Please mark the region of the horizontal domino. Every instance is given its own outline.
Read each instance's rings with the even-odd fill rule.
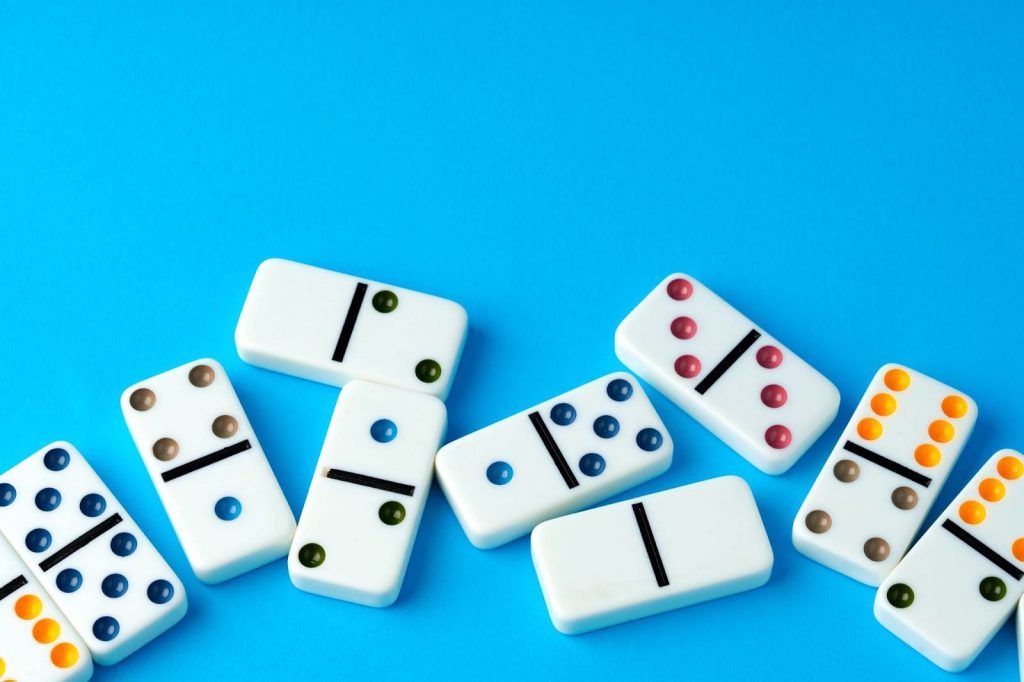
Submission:
[[[0,536],[0,679],[39,682],[79,682],[90,679],[93,673],[93,663],[85,644],[28,568],[5,539]],[[10,498],[0,496],[0,507]]]
[[[68,442],[54,442],[0,475],[0,529],[85,642],[96,664],[113,665],[162,634],[182,618],[188,608],[183,586],[163,558],[81,454]]]
[[[265,260],[257,270],[237,324],[235,338],[239,357],[253,365],[340,387],[352,379],[362,379],[428,393],[443,398],[447,396],[463,348],[467,327],[467,314],[461,306],[446,299],[282,259]]]
[[[208,357],[180,366],[127,388],[122,395],[121,406],[125,422],[196,576],[205,583],[219,583],[287,555],[295,529],[294,517],[223,366]]]
[[[768,582],[775,558],[749,485],[739,477],[725,476],[546,521],[532,532],[532,556],[551,619],[557,630],[567,634],[582,633],[757,588]]]
[[[673,444],[665,427],[637,381],[626,372],[612,373],[445,445],[437,454],[435,465],[439,483],[470,541],[479,548],[496,547],[528,533],[541,521],[578,510],[661,474],[671,465]]]
[[[343,388],[337,403],[299,522],[288,565],[292,583],[301,590],[380,608],[392,604],[399,594],[433,476],[433,460],[447,427],[445,404],[433,396],[369,382],[352,381]]]
[[[615,332],[615,350],[622,362],[758,468],[772,475],[787,471],[834,420],[839,406],[839,391],[824,376],[693,277],[678,272],[667,277],[630,312]]]
[[[1024,455],[1012,450],[1001,450],[988,461],[883,582],[876,593],[873,612],[881,624],[939,666],[950,671],[961,671],[972,662],[1012,614],[1024,591]]]
[[[960,455],[977,420],[977,406],[968,395],[907,367],[888,363],[877,372],[798,513],[793,526],[792,536],[795,548],[808,557],[868,585],[877,586],[906,553]]]

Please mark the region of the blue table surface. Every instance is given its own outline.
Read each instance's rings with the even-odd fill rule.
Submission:
[[[788,535],[796,510],[874,371],[886,361],[900,361],[963,389],[981,406],[978,427],[930,519],[996,448],[1024,446],[1024,372],[1021,256],[1024,245],[1024,9],[1021,3],[867,2],[841,7],[811,3],[630,3],[578,2],[468,3],[184,2],[169,3],[3,3],[0,10],[0,466],[6,468],[50,441],[67,438],[79,446],[185,581],[192,609],[180,625],[120,665],[97,672],[97,680],[412,678],[542,677],[679,679],[952,680],[874,622],[871,590],[797,555]],[[299,513],[338,390],[247,366],[235,355],[233,329],[252,274],[261,259],[290,258],[441,295],[463,303],[470,315],[469,343],[448,404],[452,439],[621,366],[611,344],[617,323],[663,275],[681,269],[700,278],[832,379],[844,397],[837,422],[789,473],[775,478],[760,473],[661,396],[652,396],[678,447],[671,470],[616,500],[728,473],[745,477],[755,492],[777,555],[773,578],[763,589],[580,637],[560,636],[549,622],[524,539],[490,552],[471,547],[437,486],[431,494],[402,595],[393,608],[376,610],[304,594],[291,587],[282,561],[215,588],[195,581],[122,422],[117,399],[125,385],[208,354],[225,363],[294,511]],[[1017,674],[1015,632],[1007,625],[960,680],[1010,680]]]

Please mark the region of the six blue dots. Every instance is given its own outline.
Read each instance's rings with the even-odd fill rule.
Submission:
[[[606,465],[605,460],[602,456],[596,453],[588,453],[581,458],[579,462],[579,466],[582,473],[592,477],[600,475],[604,470]]]
[[[242,511],[242,507],[241,503],[237,498],[226,496],[217,501],[215,508],[215,512],[218,518],[225,521],[231,521],[237,519],[240,515]]]
[[[606,439],[611,438],[617,435],[619,431],[619,423],[617,419],[608,415],[603,415],[596,419],[593,426],[595,434],[600,437]]]
[[[5,483],[0,483],[0,507],[5,507],[13,503],[17,496],[17,491],[11,484]]]
[[[607,385],[607,395],[613,400],[617,402],[622,402],[627,400],[632,396],[633,388],[629,382],[623,379],[614,379]]]
[[[396,424],[392,421],[388,419],[379,419],[373,423],[370,429],[371,437],[376,441],[382,443],[387,443],[392,441],[397,436],[398,430]]]
[[[551,409],[550,416],[551,420],[556,424],[560,426],[566,426],[572,424],[576,418],[576,411],[574,407],[567,403],[558,403]]]
[[[495,485],[504,485],[511,481],[513,476],[513,469],[511,465],[503,461],[495,461],[487,469],[486,474],[489,481]]]
[[[84,496],[80,503],[80,510],[86,517],[96,517],[102,514],[106,508],[106,501],[100,494],[91,493]]]
[[[37,493],[35,499],[35,503],[38,509],[45,512],[49,512],[54,510],[61,504],[61,495],[55,488],[44,488]]]
[[[82,574],[77,569],[64,569],[58,575],[56,579],[56,584],[59,590],[65,593],[72,593],[76,591],[82,586],[83,580]]]

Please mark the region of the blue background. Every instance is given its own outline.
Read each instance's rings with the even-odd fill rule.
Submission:
[[[795,554],[788,532],[798,506],[874,371],[885,361],[901,361],[970,393],[981,406],[978,427],[938,504],[943,507],[983,460],[1000,446],[1024,447],[1021,254],[1024,243],[1024,13],[1021,3],[906,2],[823,8],[820,3],[643,3],[355,3],[211,2],[0,4],[0,383],[0,466],[7,467],[55,438],[69,438],[83,450],[186,582],[193,608],[184,623],[122,664],[96,674],[102,680],[412,678],[534,676],[759,679],[951,679],[874,623],[870,590]],[[844,398],[836,424],[788,475],[764,476],[659,396],[653,397],[678,446],[671,471],[619,499],[731,472],[747,478],[757,495],[778,558],[771,583],[762,590],[580,637],[559,636],[548,620],[525,539],[487,553],[471,547],[436,487],[430,498],[402,595],[394,608],[375,610],[307,595],[290,587],[283,561],[216,588],[193,578],[122,422],[117,397],[132,382],[209,353],[225,362],[295,512],[300,510],[337,390],[246,366],[234,354],[233,327],[257,263],[270,255],[291,258],[453,298],[468,308],[472,329],[449,405],[453,438],[618,367],[611,340],[616,324],[663,275],[678,269],[693,273],[805,357],[838,385]],[[961,680],[1012,680],[1018,665],[1013,627],[1006,627]]]

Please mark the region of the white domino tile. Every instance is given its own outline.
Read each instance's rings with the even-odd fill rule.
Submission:
[[[258,366],[340,387],[352,379],[362,379],[419,391],[446,398],[461,354],[467,330],[467,314],[461,306],[447,299],[281,259],[269,259],[258,266],[234,335],[241,359]]]
[[[969,396],[927,376],[901,365],[887,364],[877,372],[798,513],[793,526],[792,537],[796,549],[812,559],[868,585],[877,586],[906,553],[965,446],[977,419],[977,406]]]
[[[432,480],[434,457],[445,433],[447,421],[445,404],[433,396],[369,382],[353,381],[342,388],[298,524],[287,567],[294,586],[309,592],[380,608],[394,603],[400,591]]]
[[[107,666],[118,662],[169,629],[184,616],[188,605],[182,583],[85,459],[70,443],[56,441],[0,475],[0,486],[8,503],[0,507],[0,530],[84,640],[95,662]]]
[[[479,548],[496,547],[528,533],[541,521],[578,510],[661,474],[671,465],[673,444],[667,430],[637,381],[626,372],[610,374],[445,445],[436,457],[437,478],[470,541]]]
[[[168,371],[130,387],[122,394],[121,405],[126,424],[197,578],[208,583],[219,583],[287,555],[295,529],[294,517],[223,366],[208,357]]]
[[[837,388],[807,363],[694,278],[677,272],[667,277],[630,312],[615,331],[615,351],[622,362],[762,471],[778,475],[789,469],[834,420],[840,402]]]
[[[956,672],[969,666],[1013,613],[1024,590],[1024,456],[1013,450],[1001,450],[989,460],[882,583],[875,597],[874,610],[876,618],[888,629],[943,669]]]
[[[79,682],[90,679],[93,673],[93,663],[85,644],[28,568],[5,539],[0,536],[0,679],[39,682]],[[0,488],[0,507],[9,499],[10,489]]]
[[[532,555],[551,620],[558,630],[567,634],[582,633],[760,587],[768,581],[775,559],[750,487],[739,477],[725,476],[550,520],[539,525],[532,533]]]

